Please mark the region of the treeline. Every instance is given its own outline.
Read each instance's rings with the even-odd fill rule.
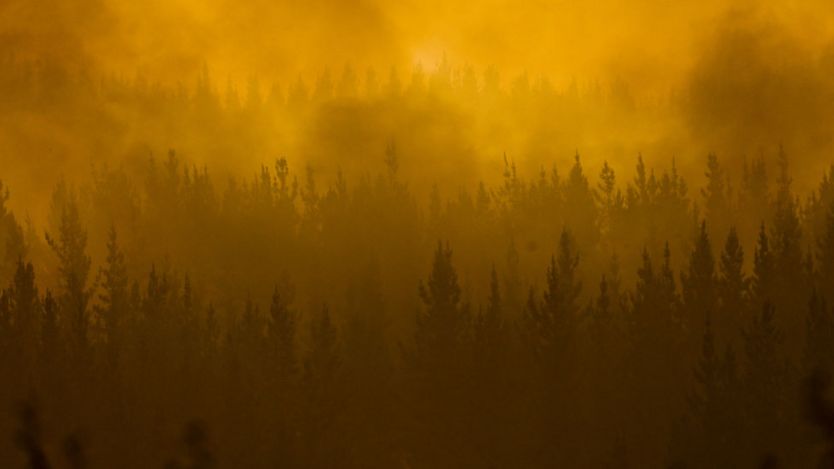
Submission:
[[[243,76],[226,77],[205,67],[172,83],[160,83],[141,75],[117,76],[49,60],[1,55],[0,64],[0,146],[5,150],[0,160],[14,165],[11,155],[31,154],[44,164],[36,166],[16,165],[3,177],[6,182],[22,181],[46,195],[62,173],[76,175],[87,171],[90,162],[143,162],[151,149],[176,147],[180,153],[209,164],[215,172],[230,171],[239,175],[280,153],[299,158],[291,163],[301,168],[307,163],[332,177],[340,167],[353,176],[382,169],[380,154],[388,141],[396,140],[403,157],[401,162],[413,188],[426,193],[434,180],[455,188],[455,184],[476,182],[483,169],[495,173],[502,150],[514,155],[523,172],[536,170],[540,162],[567,156],[578,146],[588,152],[617,156],[633,155],[637,147],[654,155],[656,136],[647,132],[670,120],[671,106],[665,97],[639,104],[621,80],[552,85],[545,77],[502,75],[496,70],[454,66],[444,62],[406,69],[358,70],[348,65],[285,79]]]
[[[66,99],[93,98],[100,94],[111,97],[153,98],[151,102],[167,99],[178,99],[233,110],[253,110],[262,105],[298,105],[308,101],[319,102],[334,99],[345,99],[413,96],[421,97],[451,93],[472,99],[485,96],[504,96],[544,98],[548,96],[583,97],[596,99],[598,103],[614,99],[628,106],[636,105],[627,84],[620,79],[609,82],[591,81],[581,84],[573,80],[566,89],[558,89],[544,74],[532,77],[527,72],[505,77],[494,66],[480,70],[468,65],[453,65],[445,59],[435,64],[417,63],[409,70],[367,68],[358,71],[349,63],[335,69],[325,68],[310,76],[299,75],[286,83],[259,80],[254,75],[217,80],[211,76],[208,64],[203,64],[197,77],[184,77],[175,84],[155,82],[139,72],[132,76],[108,74],[46,58],[17,57],[13,54],[5,54],[0,60],[3,66],[0,78],[1,89],[17,92],[2,103],[9,106],[55,105]]]
[[[578,155],[566,176],[554,169],[525,180],[507,159],[502,183],[445,198],[435,190],[426,204],[417,200],[400,174],[397,150],[392,144],[386,152],[386,172],[351,182],[338,174],[323,191],[312,169],[298,179],[283,159],[247,180],[215,181],[206,169],[184,164],[172,151],[162,163],[151,159],[136,167],[97,167],[88,183],[57,185],[45,235],[30,224],[22,227],[3,203],[0,219],[6,287],[0,296],[0,403],[27,403],[0,421],[0,431],[9,436],[0,448],[3,466],[21,467],[65,459],[69,467],[450,467],[754,467],[761,463],[809,468],[824,456],[829,437],[806,418],[802,383],[814,370],[829,369],[834,347],[834,169],[800,200],[792,188],[786,153],[778,151],[774,178],[763,156],[745,166],[740,184],[734,185],[714,154],[707,158],[706,180],[694,198],[676,168],[654,172],[639,157],[633,179],[622,186],[607,163],[596,182],[589,182]],[[825,399],[816,394],[816,409],[825,408]]]

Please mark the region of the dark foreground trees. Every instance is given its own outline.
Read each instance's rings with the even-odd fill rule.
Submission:
[[[674,168],[656,177],[639,159],[636,176],[622,197],[610,167],[605,165],[596,194],[577,158],[565,182],[555,172],[525,182],[508,162],[504,181],[447,199],[435,191],[427,216],[397,173],[391,149],[387,174],[349,184],[341,174],[330,188],[317,186],[313,172],[299,190],[284,160],[249,181],[230,183],[220,198],[208,173],[183,166],[172,153],[164,167],[147,166],[145,190],[130,228],[102,219],[100,201],[130,200],[114,185],[93,188],[111,197],[83,197],[63,184],[56,191],[48,237],[19,243],[21,231],[9,211],[1,212],[12,258],[0,270],[6,286],[0,293],[0,402],[27,402],[14,418],[0,418],[0,429],[10,436],[0,452],[3,467],[340,467],[372,468],[405,467],[742,467],[767,459],[789,467],[807,467],[831,452],[825,390],[820,377],[834,360],[831,277],[833,206],[828,190],[821,189],[803,205],[792,191],[783,154],[776,195],[763,211],[744,210],[748,194],[735,197],[726,189],[724,169],[710,156],[702,213]],[[813,426],[803,411],[804,378],[816,372]]]

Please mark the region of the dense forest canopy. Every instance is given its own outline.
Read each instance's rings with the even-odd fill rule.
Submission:
[[[229,2],[9,1],[0,11],[0,467],[49,468],[354,467],[358,468],[733,467],[831,467],[834,462],[834,408],[829,384],[834,357],[834,43],[832,11],[825,2],[676,2],[595,2],[595,6],[456,2]]]

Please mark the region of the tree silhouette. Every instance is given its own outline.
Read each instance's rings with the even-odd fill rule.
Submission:
[[[103,318],[108,341],[112,346],[119,341],[118,337],[120,329],[124,322],[129,306],[129,294],[128,287],[129,283],[124,256],[119,247],[115,227],[111,227],[107,244],[107,253],[106,266],[100,272],[102,292],[99,296],[99,305],[96,305],[96,313]],[[115,348],[111,348],[111,353],[115,353]]]
[[[718,276],[718,296],[719,300],[718,313],[718,325],[721,339],[728,343],[732,344],[738,339],[748,307],[747,303],[749,298],[749,281],[744,271],[744,253],[735,228],[731,227],[720,256]]]
[[[715,272],[715,264],[711,244],[707,230],[706,222],[702,222],[699,233],[689,260],[688,270],[681,275],[683,305],[687,310],[688,320],[692,326],[703,324],[707,316],[714,315],[717,303],[717,280]]]
[[[88,345],[88,334],[89,320],[88,304],[92,293],[87,283],[91,265],[91,258],[86,254],[87,234],[82,226],[78,206],[74,195],[62,183],[53,196],[53,208],[57,216],[57,233],[54,237],[47,234],[46,240],[59,259],[59,270],[63,292],[61,296],[62,309],[68,318],[74,349],[82,353]]]

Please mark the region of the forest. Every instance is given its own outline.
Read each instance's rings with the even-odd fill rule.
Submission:
[[[136,37],[148,23],[112,22],[110,15],[136,15],[129,5],[102,0],[100,14],[78,15],[61,0],[51,0],[52,20],[13,0],[0,7],[0,467],[37,469],[158,468],[761,468],[834,467],[834,143],[834,50],[760,21],[732,15],[692,55],[684,78],[650,77],[657,69],[567,79],[426,53],[426,63],[409,59],[381,67],[327,60],[325,52],[385,41],[347,33],[368,11],[297,9],[303,25],[329,23],[327,48],[310,35],[297,39],[313,64],[284,73],[265,73],[267,32],[228,33],[228,50],[190,45],[205,58],[167,62],[160,58],[186,46],[170,39],[172,50],[136,49]],[[160,57],[150,72],[107,69],[123,54],[126,61]],[[240,51],[258,70],[224,67]],[[270,21],[279,24],[291,2],[277,2]],[[257,9],[227,11],[248,26]],[[553,32],[513,30],[526,42]],[[200,29],[186,22],[184,37],[199,37]],[[403,48],[419,34],[399,32]],[[581,53],[599,53],[589,38]],[[531,46],[524,57],[547,56]],[[568,46],[552,54],[572,58]]]
[[[282,158],[251,169],[249,177],[224,179],[170,151],[118,165],[93,165],[87,176],[54,184],[43,231],[15,214],[8,202],[23,196],[4,186],[1,215],[3,246],[0,306],[0,399],[10,409],[0,423],[0,456],[8,467],[283,467],[734,467],[808,467],[829,456],[832,420],[825,393],[834,344],[834,165],[802,196],[793,188],[788,151],[781,146],[745,162],[736,181],[716,154],[705,155],[701,176],[687,182],[670,159],[665,167],[652,168],[637,154],[631,174],[620,178],[606,162],[598,174],[588,174],[578,152],[569,166],[522,177],[508,155],[498,176],[445,198],[436,186],[421,197],[401,172],[398,145],[392,140],[379,153],[379,171],[354,178],[317,176],[310,167],[300,171]]]

